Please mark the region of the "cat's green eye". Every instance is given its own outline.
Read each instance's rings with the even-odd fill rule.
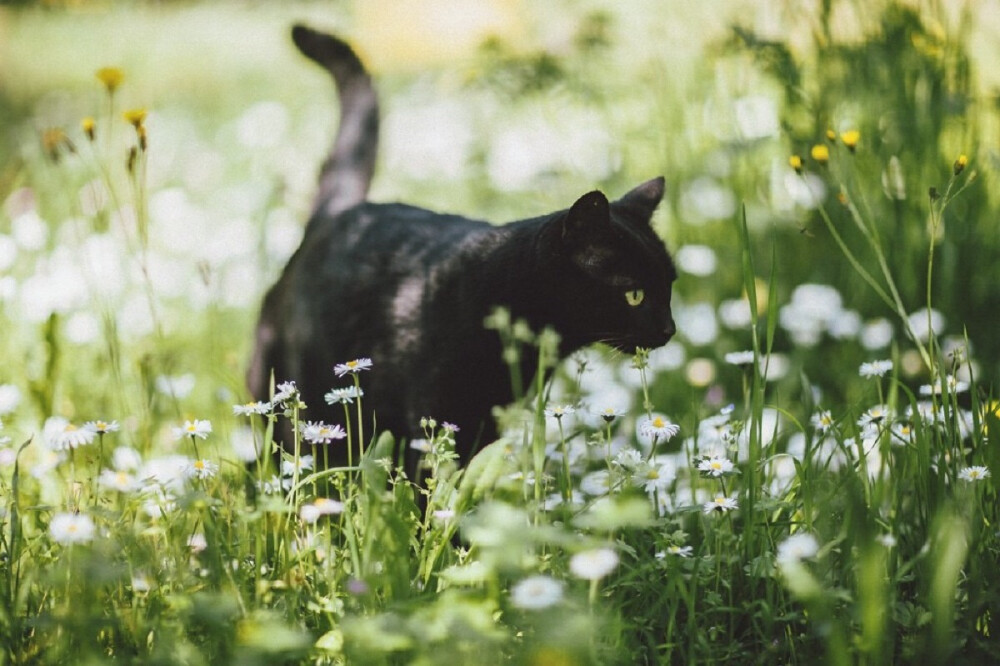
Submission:
[[[625,291],[625,297],[628,304],[633,307],[641,304],[644,299],[644,290],[640,289],[633,290]]]

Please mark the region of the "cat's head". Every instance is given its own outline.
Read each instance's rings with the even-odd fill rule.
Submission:
[[[575,347],[596,342],[603,342],[630,354],[638,347],[654,348],[664,345],[676,332],[671,310],[671,287],[676,278],[676,270],[664,244],[651,227],[651,218],[664,193],[664,180],[661,176],[640,185],[616,201],[610,201],[599,191],[589,192],[578,199],[568,211],[554,217],[547,225],[543,245],[551,260],[546,270],[547,296],[556,328],[569,346]]]

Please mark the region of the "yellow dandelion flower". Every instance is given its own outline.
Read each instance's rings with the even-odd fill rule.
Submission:
[[[811,149],[810,154],[813,160],[814,160],[824,166],[829,161],[829,148],[824,144],[816,144]]]
[[[954,175],[959,175],[964,170],[968,163],[968,157],[964,154],[960,154],[954,163],[953,167]]]
[[[96,123],[95,118],[87,116],[81,120],[81,127],[88,139],[88,140],[93,141],[95,137]]]
[[[116,90],[124,80],[124,74],[121,69],[113,67],[104,67],[96,71],[95,75],[98,79],[107,89],[109,94],[113,95]]]
[[[123,118],[128,122],[138,129],[143,123],[147,115],[147,111],[143,108],[129,109],[123,113]]]
[[[798,173],[802,173],[803,163],[802,158],[798,155],[794,154],[790,156],[788,161],[790,166]]]
[[[832,129],[828,129],[826,132],[826,137],[828,141],[832,142],[836,142],[837,136],[836,132]]]
[[[847,130],[849,131],[842,132],[840,136],[841,140],[848,149],[853,152],[855,150],[860,138],[860,132],[857,130]]]

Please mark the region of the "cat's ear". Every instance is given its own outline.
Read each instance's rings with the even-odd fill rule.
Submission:
[[[562,238],[571,240],[598,229],[609,226],[610,214],[610,205],[606,196],[599,191],[592,191],[579,198],[573,205],[562,220]]]
[[[665,188],[665,178],[661,176],[650,180],[634,188],[618,200],[614,205],[632,209],[641,214],[644,218],[649,219],[664,196]]]

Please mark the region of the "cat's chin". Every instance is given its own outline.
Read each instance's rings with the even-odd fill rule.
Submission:
[[[663,346],[669,341],[670,337],[666,336],[659,336],[659,337],[640,340],[630,340],[613,343],[612,346],[616,350],[629,355],[634,355],[638,349],[642,348],[647,349],[655,349]]]

